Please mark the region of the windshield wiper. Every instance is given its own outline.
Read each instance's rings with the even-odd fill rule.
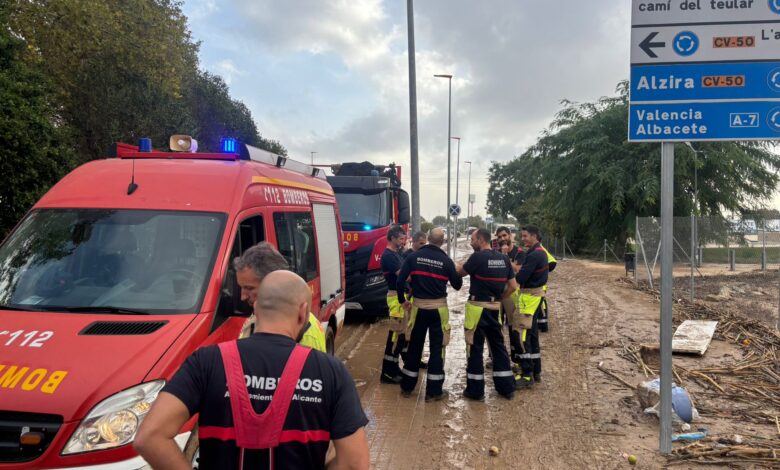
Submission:
[[[70,306],[64,307],[49,307],[46,309],[59,310],[75,313],[102,313],[126,315],[149,315],[149,312],[120,307],[108,306],[78,306],[76,307]]]

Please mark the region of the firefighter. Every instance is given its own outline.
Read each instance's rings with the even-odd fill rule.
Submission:
[[[544,295],[541,304],[541,308],[539,311],[539,317],[537,320],[539,332],[547,332],[549,329],[549,311],[547,294],[548,286],[546,283],[543,287]],[[545,251],[547,258],[549,272],[553,272],[557,264],[557,259],[542,245],[540,240],[540,247]]]
[[[398,277],[403,261],[400,252],[403,248],[406,238],[404,230],[399,226],[392,226],[387,233],[387,246],[383,253],[380,261],[381,269],[386,281],[388,288],[386,299],[390,318],[390,329],[387,337],[380,379],[380,383],[399,384],[402,378],[399,363],[399,359],[404,348],[405,339],[404,328],[404,311],[401,304],[396,289]],[[401,283],[401,289],[405,290],[405,283]]]
[[[412,243],[411,252],[415,252],[427,244],[427,239],[428,237],[426,233],[422,231],[418,231],[413,235],[412,239]]]
[[[495,234],[499,249],[500,250],[501,243],[505,241],[509,243],[509,247],[506,254],[513,263],[516,263],[516,258],[522,254],[522,250],[520,250],[518,246],[514,245],[514,239],[513,235],[508,227],[504,226],[499,226],[496,230]]]
[[[417,384],[422,353],[427,333],[429,337],[430,357],[428,363],[427,385],[425,395],[425,401],[433,401],[443,399],[446,393],[443,389],[445,349],[449,341],[450,332],[449,313],[447,302],[447,282],[457,291],[462,287],[462,281],[451,258],[441,248],[445,239],[445,232],[437,227],[430,232],[427,244],[407,257],[398,276],[397,287],[398,301],[403,305],[408,317],[406,330],[409,334],[409,346],[402,372],[401,390],[403,396],[409,397]],[[414,297],[411,301],[405,296],[403,288],[407,278]]]
[[[257,290],[265,277],[273,271],[282,270],[290,270],[287,260],[278,252],[274,246],[267,242],[261,242],[247,250],[240,256],[233,260],[237,281],[241,291],[241,300],[254,307],[257,297]],[[310,312],[308,326],[299,344],[327,353],[326,338],[320,323],[314,315]],[[251,335],[255,322],[254,312],[251,317],[246,321],[240,337],[243,338]]]
[[[515,388],[515,382],[502,331],[502,319],[500,314],[502,298],[509,297],[516,288],[514,273],[509,258],[504,254],[491,250],[490,233],[484,229],[479,229],[471,234],[471,245],[475,252],[457,269],[461,276],[470,275],[470,286],[464,324],[467,349],[467,385],[463,393],[464,397],[474,400],[483,400],[485,386],[483,356],[484,341],[487,341],[493,360],[493,380],[496,391],[505,399],[512,399]]]
[[[543,286],[547,283],[549,266],[547,256],[539,241],[541,237],[539,229],[532,225],[527,225],[522,228],[522,240],[526,250],[522,266],[516,276],[516,281],[519,288],[519,301],[517,305],[510,337],[513,353],[513,360],[520,363],[521,373],[516,379],[518,388],[527,388],[541,380],[541,356],[538,331],[538,312],[541,308],[542,299],[544,295]]]
[[[197,414],[199,441],[199,466],[203,469],[277,468],[284,469],[324,469],[330,442],[336,452],[330,468],[369,469],[369,453],[365,430],[367,422],[353,379],[341,361],[332,356],[295,344],[306,328],[311,296],[308,285],[297,274],[287,271],[276,271],[267,275],[258,290],[257,313],[257,331],[247,338],[204,347],[191,354],[162,390],[142,424],[132,445],[155,470],[193,468],[175,440],[185,423]]]

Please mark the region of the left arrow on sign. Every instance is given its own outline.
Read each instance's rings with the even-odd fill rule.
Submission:
[[[658,32],[652,32],[638,45],[649,57],[654,58],[658,58],[657,54],[653,50],[653,48],[663,47],[667,46],[665,42],[651,42],[658,34]]]

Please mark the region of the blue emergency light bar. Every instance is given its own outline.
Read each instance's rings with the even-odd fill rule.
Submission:
[[[370,225],[364,225],[363,228],[365,231],[369,231],[372,230],[372,226]]]
[[[238,153],[238,143],[237,139],[233,138],[221,138],[221,153]]]

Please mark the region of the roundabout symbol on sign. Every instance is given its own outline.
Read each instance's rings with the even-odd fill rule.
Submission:
[[[681,56],[689,56],[694,54],[698,50],[699,44],[699,39],[697,35],[690,31],[682,31],[676,35],[673,41],[673,48],[676,53]]]
[[[771,90],[775,92],[780,93],[780,68],[776,68],[771,71],[768,76],[768,84]]]
[[[771,110],[768,114],[767,121],[769,126],[772,130],[776,132],[780,132],[780,106]]]
[[[780,0],[769,0],[769,7],[774,13],[779,14],[780,14]]]

